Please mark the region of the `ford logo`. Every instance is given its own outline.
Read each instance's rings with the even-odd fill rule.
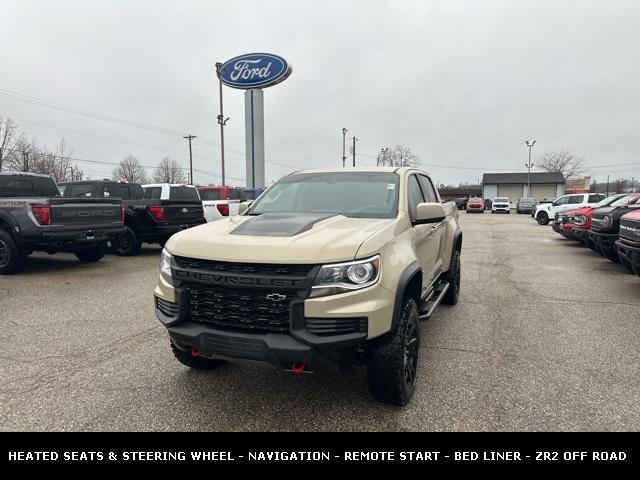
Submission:
[[[291,73],[292,69],[285,59],[276,55],[264,53],[253,53],[234,57],[223,64],[220,70],[220,76],[222,83],[233,88],[246,89],[259,88],[271,86],[281,82],[287,78]]]

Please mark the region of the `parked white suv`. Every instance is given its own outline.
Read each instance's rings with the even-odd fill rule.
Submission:
[[[551,203],[539,204],[536,208],[534,217],[540,225],[547,225],[551,219],[555,218],[556,214],[561,214],[568,211],[577,209],[582,207],[595,205],[607,196],[599,193],[581,193],[579,194],[570,194],[559,197]]]
[[[493,214],[497,212],[503,212],[509,214],[510,212],[510,200],[506,197],[498,197],[493,200],[491,208]]]

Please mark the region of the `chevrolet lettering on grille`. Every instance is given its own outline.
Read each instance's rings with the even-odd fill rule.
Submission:
[[[217,273],[198,272],[176,269],[173,273],[177,279],[217,285],[249,286],[262,287],[280,287],[296,289],[305,288],[308,280],[299,280],[287,278],[271,278],[248,276],[228,275]]]

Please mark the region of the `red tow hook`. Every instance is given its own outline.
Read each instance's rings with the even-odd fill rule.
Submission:
[[[193,347],[192,346],[191,353],[192,357],[199,357],[201,354],[199,350],[197,348]]]
[[[302,363],[298,364],[297,362],[292,362],[291,366],[291,370],[294,376],[298,376],[302,374],[306,368],[306,364]]]

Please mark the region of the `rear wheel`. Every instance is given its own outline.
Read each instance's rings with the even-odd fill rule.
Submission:
[[[6,275],[16,273],[22,270],[26,262],[27,256],[26,252],[21,248],[16,245],[10,233],[5,230],[0,230],[0,275]]]
[[[74,252],[77,258],[82,262],[89,263],[98,261],[103,258],[106,253],[107,247],[107,242],[100,242],[93,247],[80,250]]]
[[[224,360],[218,359],[210,359],[195,355],[193,355],[194,351],[184,351],[180,349],[171,342],[171,347],[174,355],[178,361],[189,368],[203,370],[216,368],[226,363]]]
[[[461,280],[460,251],[456,250],[451,260],[451,264],[449,270],[444,275],[444,279],[449,283],[449,287],[442,300],[442,304],[452,305],[456,305],[458,302]]]
[[[374,398],[385,403],[400,406],[404,406],[408,404],[414,394],[417,375],[420,339],[419,334],[419,319],[417,307],[414,298],[404,297],[398,324],[394,330],[383,336],[372,340],[367,347],[367,370],[369,389]]]
[[[137,237],[134,231],[129,227],[125,225],[126,232],[113,238],[110,242],[115,253],[119,256],[133,256],[139,253],[142,243]]]
[[[536,218],[537,222],[541,225],[546,225],[549,223],[549,219],[548,215],[544,212],[540,212],[537,216]]]

